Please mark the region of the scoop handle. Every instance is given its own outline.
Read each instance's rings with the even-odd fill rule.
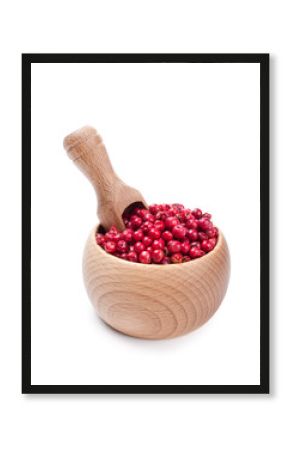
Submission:
[[[87,177],[91,182],[94,187],[100,203],[104,203],[110,199],[114,183],[117,177],[114,171],[101,137],[93,127],[86,126],[68,135],[64,140],[64,147],[67,151],[69,157]]]
[[[98,214],[101,224],[108,230],[112,224],[116,226],[121,230],[124,229],[124,225],[122,215],[125,209],[130,205],[134,203],[143,203],[145,206],[145,202],[139,191],[127,185],[118,177],[114,171],[107,152],[101,137],[93,127],[85,126],[68,135],[64,140],[64,146],[68,155],[91,182],[95,190],[98,200]]]

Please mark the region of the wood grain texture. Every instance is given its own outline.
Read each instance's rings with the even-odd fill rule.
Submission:
[[[114,171],[101,137],[93,127],[86,126],[68,135],[64,140],[64,147],[67,151],[68,155],[91,182],[97,195],[98,201],[98,216],[103,227],[108,230],[113,224],[122,231],[125,227],[122,219],[122,215],[126,209],[135,203],[141,203],[147,208],[145,200],[139,191],[127,185],[118,177]]]
[[[101,318],[112,327],[125,334],[139,338],[152,339],[160,339],[171,338],[185,334],[194,330],[208,321],[218,308],[224,297],[228,284],[230,269],[230,258],[227,244],[224,236],[220,233],[217,244],[214,250],[201,258],[183,264],[155,265],[145,265],[138,263],[127,262],[106,253],[95,241],[96,226],[90,234],[85,247],[83,259],[83,272],[85,284],[89,297]]]

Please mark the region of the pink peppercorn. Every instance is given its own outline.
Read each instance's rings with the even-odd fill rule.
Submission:
[[[180,253],[174,253],[171,257],[171,262],[174,263],[182,263],[183,261],[183,255]]]
[[[152,252],[151,256],[153,261],[157,263],[159,263],[163,260],[164,256],[164,252],[160,249],[154,249]]]
[[[139,262],[145,264],[150,264],[151,262],[151,256],[149,252],[147,251],[142,251],[139,255]]]
[[[127,260],[133,262],[137,262],[138,258],[137,253],[134,251],[130,251],[127,255]]]
[[[142,240],[144,236],[144,234],[142,230],[141,229],[137,229],[139,230],[134,231],[133,235],[133,239],[136,241],[142,241]]]
[[[128,245],[126,241],[124,240],[119,240],[117,243],[117,250],[121,252],[126,252],[128,249]]]
[[[217,227],[214,226],[211,220],[211,215],[203,212],[197,208],[193,210],[185,209],[183,205],[176,203],[171,205],[167,204],[157,205],[151,205],[148,209],[136,207],[133,211],[127,213],[124,219],[125,229],[122,233],[114,225],[105,233],[96,233],[96,243],[105,249],[105,251],[121,259],[133,262],[148,264],[167,264],[187,262],[193,259],[199,258],[213,250],[216,246],[219,232]]]
[[[179,253],[181,249],[181,243],[179,241],[175,240],[172,240],[168,242],[167,247],[168,251],[173,254],[174,253]]]
[[[117,247],[116,243],[112,241],[106,241],[104,249],[105,247],[106,252],[110,253],[114,253],[116,251],[116,247]]]
[[[159,239],[161,235],[161,233],[158,229],[154,228],[151,228],[148,233],[148,236],[154,240],[157,239]]]
[[[175,238],[180,239],[184,239],[186,235],[187,230],[186,229],[186,228],[181,225],[175,225],[172,229],[172,233]]]
[[[134,249],[136,253],[140,253],[145,250],[145,247],[143,243],[139,241],[135,243],[134,248]]]

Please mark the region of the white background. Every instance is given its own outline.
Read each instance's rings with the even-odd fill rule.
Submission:
[[[194,445],[203,448],[244,449],[245,447],[271,449],[277,446],[278,437],[283,447],[289,446],[288,420],[290,367],[289,360],[289,270],[288,255],[290,250],[286,232],[289,216],[289,82],[290,74],[289,51],[288,2],[282,1],[233,2],[227,1],[201,3],[182,1],[176,2],[169,1],[153,2],[148,1],[141,6],[131,1],[105,3],[85,1],[81,5],[75,2],[51,2],[45,5],[35,1],[20,2],[12,1],[1,7],[1,81],[0,85],[2,134],[1,195],[2,216],[1,227],[1,296],[1,408],[2,416],[1,447],[9,449],[51,449],[108,448],[145,449],[158,447],[191,449]],[[271,328],[271,395],[237,395],[157,396],[21,395],[21,312],[20,303],[21,289],[20,230],[21,208],[20,182],[21,122],[21,52],[127,52],[271,52],[271,174],[272,180],[271,243]],[[83,179],[82,189],[89,188]],[[211,323],[216,323],[218,316]]]
[[[259,384],[260,295],[259,251],[259,144],[260,72],[258,64],[33,64],[32,69],[32,369],[32,384]],[[114,166],[121,178],[141,191],[149,203],[180,202],[189,207],[199,207],[213,214],[213,220],[225,234],[230,249],[232,266],[230,284],[225,300],[215,317],[197,332],[178,339],[154,342],[125,337],[102,324],[87,300],[81,272],[82,252],[87,235],[96,223],[96,202],[93,189],[68,158],[62,146],[64,136],[83,124],[96,125],[103,138]]]

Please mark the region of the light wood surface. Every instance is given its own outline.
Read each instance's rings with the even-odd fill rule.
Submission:
[[[194,330],[204,324],[215,312],[221,303],[227,289],[230,271],[230,258],[227,244],[224,236],[220,233],[215,250],[200,258],[187,263],[163,265],[146,265],[124,261],[106,253],[95,241],[96,226],[90,234],[85,247],[83,259],[83,271],[85,285],[90,299],[102,319],[112,327],[121,332],[131,336],[148,339],[160,339],[171,338],[182,335]]]
[[[127,208],[136,203],[141,203],[146,207],[146,203],[139,191],[127,185],[118,177],[114,171],[101,137],[93,127],[86,126],[68,135],[64,140],[64,147],[67,151],[68,155],[91,182],[95,189],[98,199],[98,216],[103,227],[107,230],[113,225],[117,226],[122,231],[125,227],[122,218],[123,213]]]

